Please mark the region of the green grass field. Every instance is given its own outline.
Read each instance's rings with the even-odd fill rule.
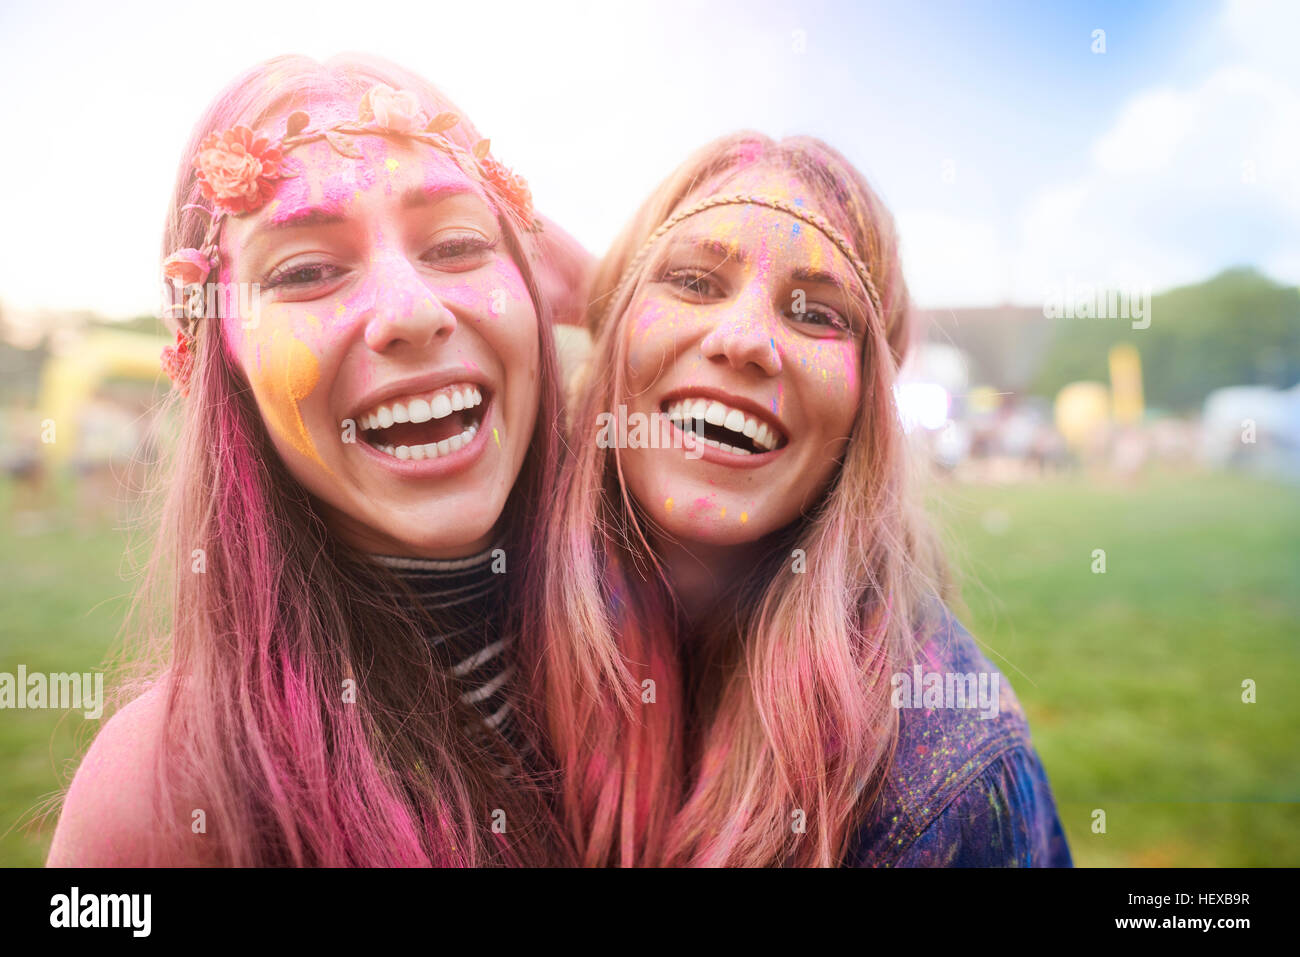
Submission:
[[[1046,765],[1078,865],[1300,865],[1300,763],[1295,742],[1300,720],[1297,678],[1300,666],[1300,489],[1235,476],[1155,475],[1132,487],[1103,487],[1076,478],[1005,487],[950,485],[940,488],[938,512],[966,580],[967,625],[1013,684],[1030,717],[1035,742]],[[82,671],[97,668],[114,647],[130,584],[121,579],[123,536],[107,522],[88,520],[71,505],[46,516],[47,527],[18,529],[8,517],[0,537],[0,671]],[[38,805],[64,784],[96,723],[75,712],[0,711],[0,865],[42,864],[53,828],[23,826]],[[1244,679],[1257,683],[1257,704],[1242,703]],[[1093,574],[1093,549],[1105,549],[1106,574]],[[1106,833],[1092,833],[1093,813],[1105,811]],[[10,490],[0,488],[0,505],[9,516]]]

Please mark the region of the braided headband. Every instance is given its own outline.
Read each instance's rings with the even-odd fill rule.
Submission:
[[[210,215],[210,224],[200,247],[180,249],[165,259],[162,276],[180,291],[205,284],[208,276],[220,268],[219,232],[226,217],[257,211],[275,194],[279,181],[299,175],[283,167],[284,154],[300,145],[324,140],[340,155],[358,160],[364,154],[345,137],[364,135],[397,135],[430,145],[451,156],[468,176],[479,179],[501,197],[508,212],[526,229],[537,229],[530,191],[525,180],[490,156],[490,140],[480,139],[469,152],[443,135],[461,121],[457,113],[446,111],[427,119],[414,93],[378,84],[369,89],[361,98],[357,119],[311,130],[309,114],[297,110],[286,119],[285,135],[276,141],[255,134],[246,125],[208,134],[192,161],[203,197],[213,203],[213,209],[190,203],[183,209],[197,209]],[[175,345],[163,348],[162,367],[181,393],[186,395],[193,364],[194,335],[186,322],[179,321]],[[201,312],[193,306],[202,296],[185,303],[172,305],[169,311],[182,310],[182,318],[198,318]]]
[[[732,194],[709,197],[672,215],[651,234],[626,268],[610,304],[620,301],[625,288],[638,273],[651,248],[670,230],[687,218],[713,208],[728,205],[757,205],[788,214],[816,228],[838,248],[851,264],[866,290],[873,309],[883,323],[884,317],[880,298],[868,268],[854,250],[850,242],[824,217],[813,211],[778,198],[749,194]]]

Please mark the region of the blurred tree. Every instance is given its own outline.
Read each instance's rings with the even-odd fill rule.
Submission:
[[[1228,385],[1254,384],[1286,389],[1300,381],[1300,288],[1280,285],[1248,267],[1228,270],[1203,283],[1177,288],[1153,297],[1149,329],[1134,329],[1126,319],[1072,318],[1044,320],[1055,324],[1051,343],[1035,378],[1033,391],[1051,397],[1067,383],[1083,379],[1108,381],[1107,356],[1110,346],[1123,342],[1136,346],[1141,356],[1147,405],[1174,411],[1196,411],[1209,391]]]

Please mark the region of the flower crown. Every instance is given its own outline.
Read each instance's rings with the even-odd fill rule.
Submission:
[[[202,195],[214,208],[193,204],[185,206],[207,212],[212,219],[201,246],[183,248],[166,257],[162,276],[180,290],[202,284],[220,265],[218,241],[221,226],[227,216],[256,212],[272,198],[280,180],[298,176],[284,167],[284,154],[300,145],[323,140],[344,157],[361,158],[363,153],[346,137],[361,135],[399,135],[434,147],[450,155],[468,176],[479,178],[504,199],[506,209],[524,229],[537,230],[530,190],[525,180],[490,155],[490,140],[480,139],[469,152],[443,135],[461,121],[458,115],[447,110],[427,119],[416,94],[377,83],[362,96],[357,119],[313,130],[308,113],[299,110],[287,117],[284,136],[274,141],[241,125],[205,136],[193,161]],[[186,394],[193,365],[193,335],[184,322],[176,332],[176,345],[163,348],[162,366],[182,394]],[[186,308],[175,304],[173,310]]]

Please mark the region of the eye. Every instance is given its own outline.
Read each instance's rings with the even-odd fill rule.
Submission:
[[[851,324],[833,309],[809,303],[802,312],[797,312],[792,309],[787,312],[792,321],[810,326],[817,327],[820,335],[843,334],[849,334],[852,330]]]
[[[723,294],[722,288],[709,271],[693,268],[678,268],[665,273],[662,281],[667,282],[689,297],[701,299],[721,298]]]
[[[429,249],[423,258],[425,262],[441,270],[459,272],[478,268],[491,260],[498,246],[498,240],[490,240],[477,233],[463,233],[442,239]]]
[[[336,278],[344,272],[343,268],[329,263],[318,262],[314,263],[295,263],[280,267],[273,271],[262,284],[264,288],[271,289],[281,287],[303,289],[326,283]]]

